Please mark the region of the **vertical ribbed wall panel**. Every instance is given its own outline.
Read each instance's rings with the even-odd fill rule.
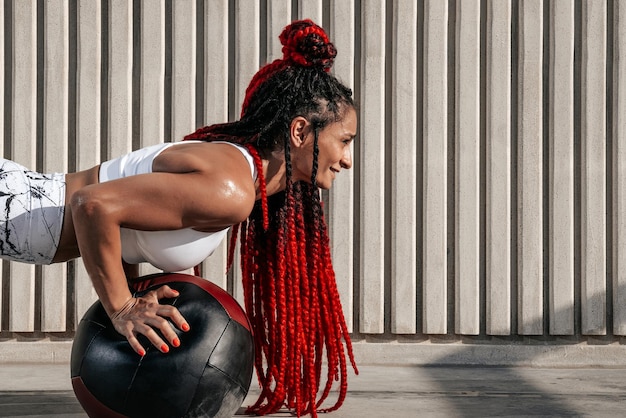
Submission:
[[[8,32],[8,26],[5,21],[6,15],[4,2],[0,2],[0,23],[2,27],[0,30],[0,114],[5,115],[5,73],[7,70],[7,64],[5,61],[5,38],[6,40],[5,32]],[[5,139],[5,125],[4,116],[0,120],[0,137]],[[2,285],[0,282],[0,320],[2,317]],[[0,156],[4,157],[4,142],[2,140],[0,148]]]
[[[10,92],[12,109],[10,123],[11,135],[9,139],[11,152],[8,156],[17,162],[29,168],[36,168],[37,130],[38,126],[37,113],[37,11],[37,4],[33,2],[15,2],[12,6],[12,38],[13,42],[11,46],[12,58],[12,75]],[[14,331],[28,332],[35,330],[35,266],[26,264],[10,263],[10,305],[9,328]]]
[[[543,333],[543,171],[543,86],[543,61],[543,0],[531,0],[520,3],[519,18],[519,39],[518,66],[519,80],[518,84],[517,169],[517,174],[518,253],[518,282],[517,286],[518,308],[518,333],[524,335],[539,335]]]
[[[236,0],[234,31],[235,35],[233,48],[235,52],[234,68],[231,74],[235,79],[234,92],[234,97],[230,98],[234,105],[233,114],[230,115],[230,120],[239,119],[241,111],[241,107],[245,96],[246,89],[252,77],[263,63],[260,62],[260,4],[249,2],[245,0]],[[232,293],[243,304],[243,292],[239,257],[237,256],[234,263]]]
[[[568,0],[558,0],[551,3],[550,17],[549,108],[549,167],[548,180],[549,218],[545,221],[549,223],[548,241],[549,255],[549,312],[550,318],[549,333],[556,335],[572,335],[574,331],[574,236],[574,146],[575,142],[574,131],[574,39],[575,35],[574,20],[574,4]]]
[[[235,105],[232,119],[238,119],[241,111],[241,107],[249,81],[259,68],[260,64],[260,36],[259,32],[260,16],[260,7],[258,3],[254,3],[243,0],[237,0],[235,11],[235,26],[233,29],[235,33],[235,43],[233,46],[235,57],[233,72],[232,76],[235,78],[235,87],[233,99]]]
[[[169,97],[165,99],[165,120],[172,122],[169,131],[166,125],[165,140],[173,142],[181,141],[184,136],[196,129],[196,85],[197,79],[196,74],[197,66],[196,62],[198,49],[197,40],[197,5],[195,1],[180,2],[175,1],[171,2],[171,16],[170,39],[166,39],[166,50],[171,51],[169,58],[166,51],[166,71],[165,78],[166,82],[171,81],[169,88]],[[194,270],[191,268],[181,272],[192,274]],[[168,76],[168,67],[170,72]]]
[[[606,99],[606,91],[607,41],[606,37],[607,23],[606,18],[607,6],[604,0],[591,0],[582,3],[581,132],[581,226],[581,284],[582,334],[603,335],[607,332],[606,313],[606,220]]]
[[[171,74],[166,74],[166,2],[159,0],[139,0],[140,6],[140,15],[135,18],[139,20],[139,54],[140,58],[139,69],[139,113],[138,117],[139,131],[138,138],[133,138],[134,141],[138,141],[138,147],[143,147],[165,142],[170,139],[170,133],[165,131],[166,127],[170,122],[170,115],[165,112],[170,103],[166,103],[166,80],[166,75],[171,78]],[[141,275],[157,273],[159,270],[144,262],[138,270]]]
[[[333,186],[329,192],[329,204],[326,210],[330,238],[332,243],[332,258],[347,326],[349,330],[353,333],[354,321],[354,275],[355,255],[354,228],[355,192],[354,175],[357,162],[356,150],[362,133],[358,131],[356,140],[357,144],[352,144],[352,154],[353,170],[343,170],[336,179]],[[333,0],[331,4],[329,28],[329,35],[339,52],[335,60],[333,71],[334,75],[352,88],[355,84],[355,9],[352,2],[337,0]]]
[[[0,2],[0,24],[2,25],[2,29],[0,29],[0,114],[5,115],[5,72],[7,68],[5,61],[5,33],[6,29],[5,18],[5,7],[4,2]],[[5,313],[4,307],[5,283],[8,283],[9,277],[5,277],[4,261],[0,260],[0,332],[1,332],[8,317]],[[0,157],[4,157],[4,141],[6,137],[4,117],[0,117],[0,138],[3,138],[0,142]]]
[[[269,63],[282,57],[282,45],[279,39],[279,36],[284,28],[286,26],[292,21],[292,6],[291,2],[268,2],[267,21],[267,25],[268,29],[266,38],[267,46],[267,57],[266,62]]]
[[[447,101],[448,81],[448,16],[447,3],[436,0],[429,0],[424,3],[424,99],[423,110],[424,126],[422,134],[423,148],[423,239],[427,244],[423,246],[423,267],[421,277],[423,289],[423,331],[428,334],[447,334],[447,180],[448,105]]]
[[[204,45],[204,64],[203,68],[204,92],[197,92],[198,101],[204,105],[204,119],[196,123],[197,127],[207,124],[224,122],[228,120],[229,90],[228,82],[229,60],[229,43],[227,35],[231,29],[228,23],[228,0],[204,0],[204,14],[203,18],[204,30],[204,39],[198,39],[198,43]],[[202,265],[202,275],[225,289],[227,285],[226,269],[227,265],[228,240],[225,240]]]
[[[613,218],[614,225],[613,248],[613,334],[622,336],[626,334],[626,56],[620,56],[620,53],[626,53],[626,1],[620,0],[615,2],[614,17],[615,15],[614,26],[615,30],[614,47],[616,52],[614,66],[614,81],[616,85],[614,89],[614,103],[615,107],[612,112],[614,120],[613,139],[614,143],[613,158],[613,191],[614,195]]]
[[[360,261],[360,306],[368,309],[359,309],[360,332],[376,334],[384,332],[384,262],[385,228],[384,221],[385,197],[385,70],[386,48],[385,31],[386,11],[384,6],[377,2],[369,2],[362,5],[361,16],[361,61],[360,110],[361,128],[359,136],[359,146],[360,156],[354,162],[361,165],[359,181],[360,189],[359,209],[360,227],[359,233]]]
[[[228,10],[228,0],[204,0],[204,14],[203,18],[204,30],[204,39],[197,41],[204,46],[204,65],[202,77],[204,78],[204,91],[197,93],[205,108],[204,119],[196,125],[202,125],[222,122],[228,120],[228,108],[229,92],[228,87],[229,69],[228,60],[230,48],[228,34],[233,28],[229,27]],[[222,275],[225,270],[221,270]]]
[[[68,95],[69,73],[69,10],[68,3],[62,0],[47,0],[44,4],[44,58],[44,72],[43,99],[43,140],[42,148],[44,159],[42,168],[44,172],[57,172],[64,173],[68,171],[68,146],[69,100]],[[66,331],[66,311],[67,285],[68,281],[65,264],[54,264],[42,267],[42,285],[41,331]]]
[[[486,256],[486,331],[488,335],[508,335],[511,331],[511,130],[511,29],[512,13],[510,1],[491,0],[487,2],[486,55],[486,149]]]
[[[456,19],[455,108],[456,143],[455,152],[455,255],[455,333],[467,335],[478,335],[480,331],[480,169],[480,61],[481,54],[480,43],[480,32],[481,2],[477,0],[456,2]]]
[[[171,75],[171,118],[172,124],[171,141],[179,141],[187,134],[196,128],[196,59],[197,45],[196,36],[197,32],[196,17],[196,1],[180,2],[174,1],[172,5],[172,18]]]
[[[166,15],[165,2],[158,0],[140,0],[140,24],[139,28],[140,38],[139,46],[140,62],[140,75],[138,80],[140,84],[139,137],[139,146],[142,147],[165,142],[165,68],[166,40],[165,19]]]
[[[108,16],[108,25],[106,33],[108,37],[108,51],[102,51],[108,59],[108,65],[106,77],[108,90],[107,94],[106,109],[107,118],[106,123],[108,136],[106,142],[106,155],[102,155],[102,160],[108,160],[130,152],[133,148],[133,84],[133,54],[139,50],[138,46],[136,50],[133,43],[133,31],[138,28],[139,23],[133,11],[133,3],[122,0],[115,0],[109,3]],[[89,297],[85,302],[86,306],[90,302]]]
[[[9,62],[5,62],[5,43],[7,35],[10,36],[10,27],[5,19],[10,19],[10,16],[6,12],[5,2],[0,2],[0,23],[2,26],[0,30],[0,114],[5,115],[5,92],[7,88],[7,84],[10,88],[9,80],[5,80],[5,74],[10,67],[8,66]],[[0,136],[3,140],[0,147],[0,156],[5,157],[4,145],[4,141],[6,138],[4,116],[0,120]],[[2,286],[0,282],[0,318],[2,318]]]
[[[76,119],[77,127],[75,148],[76,146],[77,170],[82,170],[90,168],[100,163],[101,159],[101,125],[102,115],[101,111],[102,87],[102,14],[101,1],[78,2],[77,19],[77,49],[76,56],[77,65]]]
[[[107,160],[130,152],[133,148],[132,138],[133,134],[133,55],[135,51],[133,47],[133,31],[135,27],[132,2],[121,0],[114,0],[109,3],[109,15],[107,33],[109,40],[109,51],[103,53],[108,53],[108,105],[107,109],[108,121],[107,155],[102,158]]]
[[[321,25],[323,22],[323,0],[299,0],[298,5],[298,19],[311,19]]]
[[[391,332],[399,334],[412,334],[416,332],[417,286],[417,120],[417,69],[414,64],[417,60],[417,27],[411,23],[417,20],[417,5],[413,0],[397,1],[393,11],[394,25],[393,23],[394,36],[392,40],[393,71],[392,76],[392,136],[395,140],[391,144],[392,176],[388,184],[391,188],[391,292]]]
[[[76,80],[77,86],[75,95],[76,129],[74,142],[76,162],[75,166],[77,170],[84,170],[99,164],[101,160],[101,120],[102,76],[101,72],[102,46],[102,10],[100,1],[78,3],[75,17],[76,23]],[[80,318],[96,297],[90,280],[82,262],[77,261],[75,282],[76,292],[76,318]]]
[[[48,172],[84,169],[142,146],[177,140],[197,127],[238,118],[247,85],[259,66],[282,56],[278,35],[294,16],[312,18],[327,29],[339,52],[332,72],[354,90],[359,116],[359,132],[353,146],[353,170],[344,170],[324,198],[339,289],[348,325],[357,336],[426,336],[443,334],[472,337],[536,335],[550,336],[626,335],[626,220],[626,148],[624,114],[626,107],[626,24],[625,0],[538,0],[388,1],[292,0],[91,1],[45,0],[38,2],[0,1],[0,134],[2,138],[0,153],[31,168]],[[81,261],[44,267],[4,262],[0,299],[1,332],[68,333],[96,296]],[[232,291],[241,301],[242,293],[238,259],[230,276],[225,275],[227,245],[223,244],[203,265],[203,275]],[[157,270],[142,266],[142,275]]]

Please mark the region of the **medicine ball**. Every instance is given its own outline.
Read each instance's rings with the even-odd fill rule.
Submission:
[[[139,296],[166,284],[180,293],[178,297],[159,301],[177,307],[191,327],[187,333],[174,328],[181,342],[180,347],[170,349],[169,353],[162,353],[150,344],[147,338],[140,334],[139,339],[147,352],[143,357],[135,353],[125,338],[117,333],[100,302],[93,304],[81,320],[72,346],[71,361],[72,385],[77,398],[90,417],[231,417],[241,405],[248,392],[252,377],[254,361],[254,344],[248,319],[243,309],[229,294],[211,282],[191,275],[166,273],[147,276],[140,279]]]

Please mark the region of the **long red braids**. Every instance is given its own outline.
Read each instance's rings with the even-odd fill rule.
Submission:
[[[222,140],[245,145],[255,160],[261,197],[247,221],[233,229],[231,245],[231,261],[235,241],[239,235],[245,306],[253,328],[256,351],[255,365],[261,390],[258,400],[247,411],[264,416],[286,407],[298,416],[331,411],[340,408],[346,396],[348,361],[358,374],[332,267],[328,234],[318,188],[315,184],[317,165],[317,135],[326,125],[340,120],[345,109],[354,106],[350,90],[329,73],[336,51],[323,29],[309,20],[295,21],[285,28],[280,36],[284,57],[267,65],[254,76],[246,92],[240,121],[204,127],[184,139]],[[293,182],[291,178],[291,161],[288,131],[291,120],[300,114],[311,121],[315,135],[313,171],[310,182]],[[267,197],[262,162],[263,153],[284,149],[287,171],[287,182],[285,191]],[[332,406],[322,407],[337,380],[339,384],[338,397]]]

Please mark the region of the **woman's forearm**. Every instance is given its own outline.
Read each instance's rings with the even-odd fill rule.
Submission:
[[[128,287],[123,267],[121,261],[121,249],[119,225],[112,221],[101,203],[95,199],[91,199],[88,193],[77,192],[72,198],[71,203],[72,216],[77,240],[83,262],[100,300],[109,316],[123,307],[132,295]]]

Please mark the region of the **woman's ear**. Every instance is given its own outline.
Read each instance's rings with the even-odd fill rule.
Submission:
[[[306,142],[307,136],[310,130],[310,124],[308,120],[302,116],[297,116],[291,121],[290,128],[290,141],[292,149],[302,147]]]

